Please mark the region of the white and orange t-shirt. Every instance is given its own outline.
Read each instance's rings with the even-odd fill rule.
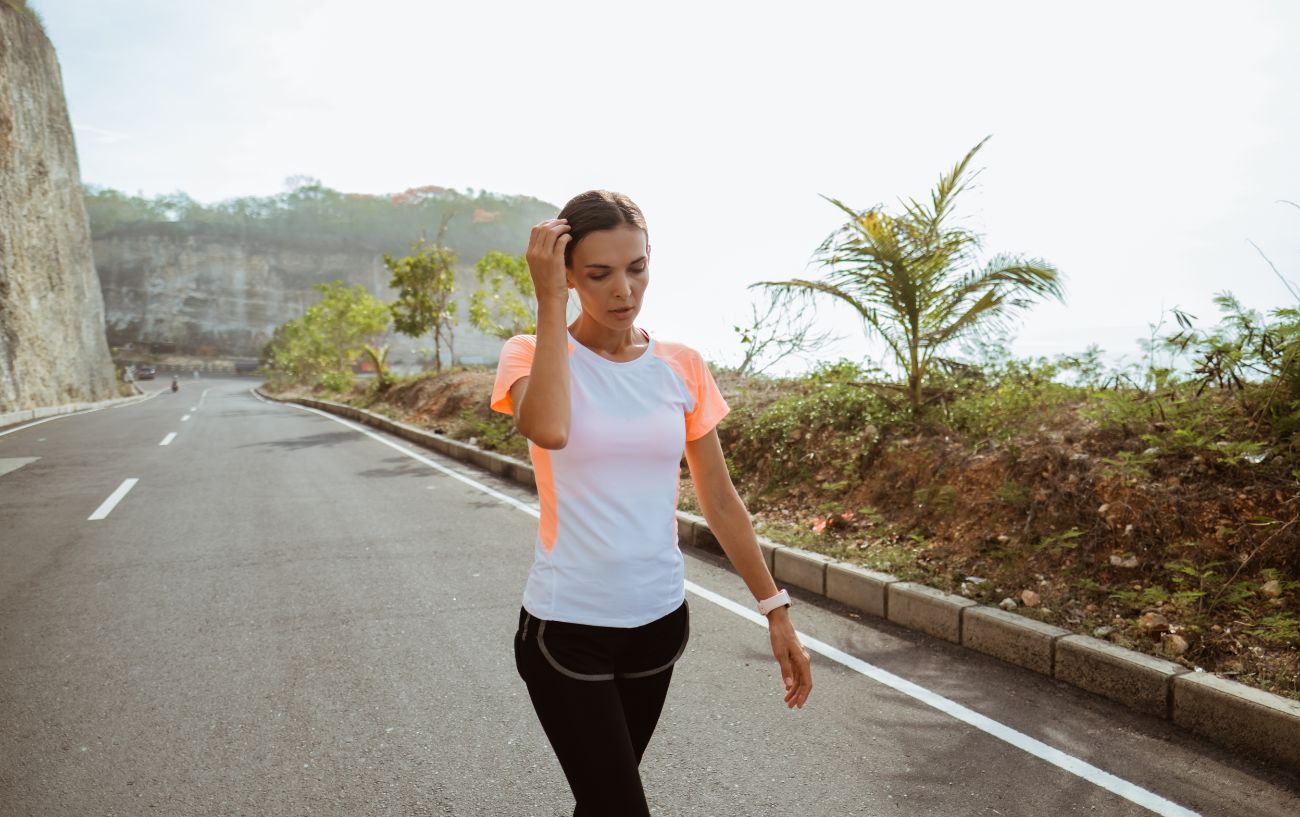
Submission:
[[[684,560],[677,543],[677,507],[680,463],[686,441],[701,438],[730,411],[701,355],[686,345],[657,341],[642,330],[650,343],[638,358],[624,362],[611,361],[568,336],[572,422],[566,447],[553,451],[529,444],[540,501],[540,521],[535,544],[535,558],[525,586],[523,607],[536,618],[610,627],[636,627],[653,621],[677,609],[684,599]],[[520,377],[529,376],[537,341],[534,335],[515,335],[504,345],[499,362],[490,407],[506,414],[514,413],[509,389]]]

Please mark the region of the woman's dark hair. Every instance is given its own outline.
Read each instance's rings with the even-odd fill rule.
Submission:
[[[572,254],[575,247],[586,235],[596,231],[612,229],[625,225],[641,229],[648,236],[648,231],[644,217],[639,207],[625,195],[605,190],[590,190],[574,197],[568,201],[557,217],[568,220],[571,237],[565,248],[565,264],[568,268],[572,263]]]

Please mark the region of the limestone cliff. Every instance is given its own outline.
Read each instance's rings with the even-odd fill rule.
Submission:
[[[239,234],[239,230],[216,225],[141,223],[120,227],[94,239],[94,254],[103,292],[109,341],[116,347],[185,353],[257,357],[277,326],[296,317],[320,298],[312,284],[339,279],[350,285],[361,284],[374,295],[391,301],[396,295],[388,286],[390,275],[378,253],[361,249],[333,249],[300,245]],[[466,362],[495,362],[502,342],[484,335],[467,324],[467,304],[461,304],[461,320],[455,331],[457,359]],[[429,341],[393,337],[395,356],[409,357],[411,348],[429,346]],[[471,281],[473,270],[457,271],[458,280]]]
[[[0,2],[0,413],[68,402],[99,400],[115,396],[115,380],[104,328],[103,302],[92,254],[90,232],[82,195],[76,152],[55,51],[34,18]]]

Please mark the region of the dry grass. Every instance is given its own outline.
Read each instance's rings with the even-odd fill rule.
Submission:
[[[843,450],[844,438],[796,430],[798,473],[774,482],[770,445],[745,445],[745,425],[775,403],[787,386],[775,381],[742,382],[722,371],[717,379],[733,412],[719,429],[735,482],[762,533],[782,542],[892,573],[993,605],[1012,597],[1023,615],[1221,674],[1295,699],[1300,696],[1300,503],[1288,470],[1295,464],[1282,454],[1256,465],[1189,451],[1148,454],[1138,428],[1121,432],[1091,418],[1083,399],[1060,401],[997,441],[940,427],[900,429],[889,434],[876,455],[846,479],[846,463],[863,461]],[[377,395],[367,382],[338,399],[524,459],[527,447],[504,415],[493,414],[486,403],[494,372],[486,367],[408,379]],[[688,473],[683,473],[682,508],[697,511]],[[1141,624],[1155,613],[1168,625],[1154,630]]]

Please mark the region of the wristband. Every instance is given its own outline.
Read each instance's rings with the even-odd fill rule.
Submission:
[[[765,616],[779,607],[787,607],[791,605],[791,601],[787,591],[782,589],[775,595],[766,599],[760,600],[757,605],[758,612]]]

